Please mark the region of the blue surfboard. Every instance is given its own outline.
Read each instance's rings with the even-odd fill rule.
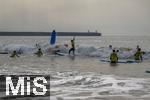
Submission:
[[[118,63],[139,63],[137,61],[133,60],[118,60]],[[109,62],[110,64],[111,61],[107,59],[102,59],[99,61],[104,62]]]
[[[50,45],[54,45],[56,41],[56,33],[54,29],[53,32],[51,34],[50,41]]]

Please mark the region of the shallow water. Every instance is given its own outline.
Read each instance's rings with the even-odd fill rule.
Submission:
[[[0,69],[1,67],[0,74],[2,75],[23,74],[27,75],[28,74],[43,74],[41,75],[49,74],[51,78],[50,83],[51,86],[50,93],[51,100],[121,100],[119,99],[126,100],[150,100],[150,74],[145,72],[146,70],[150,70],[150,61],[148,58],[141,63],[127,64],[119,64],[116,66],[112,66],[108,63],[101,62],[100,60],[101,56],[89,56],[83,55],[72,57],[68,56],[48,55],[44,55],[43,57],[39,58],[34,55],[28,54],[24,54],[17,58],[9,58],[10,53],[5,55],[0,55]],[[88,46],[92,46],[96,48],[106,47],[111,44],[116,47],[132,47],[138,44],[142,47],[143,50],[150,51],[149,43],[150,37],[136,37],[138,38],[121,37],[76,37],[76,45],[87,47]],[[14,44],[27,45],[33,45],[37,42],[43,44],[47,43],[47,37],[0,37],[0,44],[2,45],[11,44],[12,47]],[[58,37],[58,43],[62,43],[60,41],[64,43],[68,43],[68,41],[73,37]],[[17,98],[17,96],[15,100],[25,100],[27,99],[32,100],[36,100],[41,99],[40,97],[31,97]],[[42,97],[43,100],[49,99],[49,97]]]

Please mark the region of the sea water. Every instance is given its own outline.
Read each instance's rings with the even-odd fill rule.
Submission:
[[[150,70],[150,37],[146,36],[112,36],[90,37],[75,37],[76,49],[76,56],[61,56],[49,54],[46,52],[49,47],[49,37],[32,37],[24,36],[26,37],[18,36],[11,36],[13,37],[2,36],[0,39],[0,52],[8,52],[9,54],[0,54],[0,75],[34,75],[36,74],[41,75],[50,75],[50,87],[51,85],[50,91],[50,100],[122,100],[150,100],[150,74],[145,72],[146,70]],[[128,59],[129,56],[131,59],[136,50],[136,46],[139,45],[146,54],[143,55],[144,61],[141,63],[127,64],[129,63],[123,64],[119,64],[116,66],[112,66],[108,63],[99,61],[101,60],[99,59],[108,58],[112,51],[109,47],[109,45],[112,45],[114,49],[119,50],[118,56],[122,59]],[[60,47],[60,51],[64,53],[68,53],[68,50],[70,46],[70,40],[74,37],[57,37],[57,43]],[[16,96],[16,100],[45,100],[49,99],[49,97],[23,97],[21,98]],[[9,58],[10,54],[13,50],[21,50],[22,52],[19,58],[13,58],[15,59]],[[44,56],[40,58],[36,57],[33,53],[37,51],[37,43],[39,47],[41,47],[44,53]],[[65,47],[64,44],[68,44],[68,47]],[[3,99],[5,97],[0,95]]]

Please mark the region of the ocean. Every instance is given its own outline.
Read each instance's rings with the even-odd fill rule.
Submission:
[[[25,97],[15,96],[15,98],[9,97],[8,96],[9,100],[71,100],[150,100],[150,73],[146,73],[145,71],[150,70],[150,36],[99,36],[93,37],[89,36],[85,37],[81,37],[75,36],[76,56],[69,56],[67,55],[70,45],[70,40],[74,37],[66,36],[57,36],[57,44],[59,47],[61,52],[66,54],[65,56],[61,56],[52,54],[48,54],[49,42],[50,37],[42,36],[44,37],[38,36],[0,36],[0,52],[7,52],[10,54],[0,54],[0,74],[3,75],[50,75],[50,95],[43,97]],[[116,66],[112,66],[106,62],[102,62],[101,59],[109,59],[109,56],[112,51],[109,47],[111,44],[113,48],[120,51],[118,52],[119,59],[133,59],[133,54],[135,53],[137,45],[145,52],[142,63],[121,63]],[[40,58],[35,56],[33,53],[37,51],[37,45],[42,48],[44,55]],[[13,50],[21,51],[22,53],[19,58],[9,58]],[[6,99],[7,96],[3,95],[5,91],[1,90],[0,95],[1,100]],[[69,45],[65,48],[64,44]]]

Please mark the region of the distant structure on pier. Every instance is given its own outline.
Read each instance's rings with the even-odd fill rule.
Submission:
[[[0,32],[0,36],[49,36],[51,33],[52,32]],[[57,32],[57,36],[100,36],[103,34],[96,32],[98,31],[94,32],[88,32],[90,31],[86,32]]]

